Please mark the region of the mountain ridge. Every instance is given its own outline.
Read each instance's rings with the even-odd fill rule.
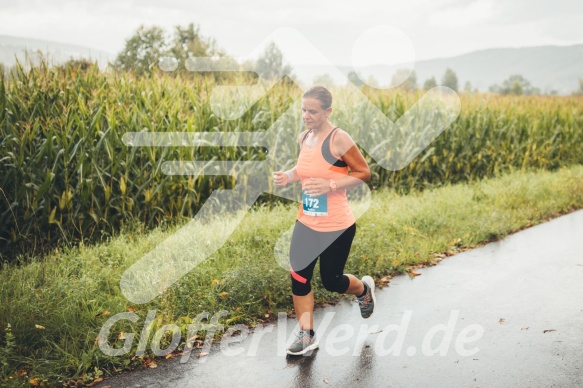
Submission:
[[[565,46],[550,45],[527,47],[520,47],[488,48],[450,57],[430,59],[418,61],[414,66],[420,88],[427,79],[434,77],[439,85],[441,79],[447,68],[451,68],[457,75],[460,89],[463,89],[465,82],[469,80],[473,88],[484,92],[493,84],[499,85],[511,75],[520,74],[534,86],[547,93],[555,91],[561,94],[569,94],[578,88],[578,78],[583,79],[583,43]],[[363,72],[376,78],[382,84],[388,84],[392,75],[387,76],[387,67],[378,65],[365,68]],[[349,67],[344,67],[346,73],[350,71]],[[391,70],[400,66],[390,66]]]
[[[487,91],[489,87],[495,84],[501,85],[503,81],[512,75],[519,74],[544,93],[555,91],[560,94],[570,94],[579,87],[579,79],[583,79],[583,43],[564,46],[548,45],[525,47],[506,47],[482,49],[454,56],[421,60],[414,64],[418,86],[422,88],[424,81],[434,76],[439,85],[446,68],[451,68],[457,75],[460,89],[464,88],[466,81],[471,82],[472,90]],[[9,66],[14,65],[16,56],[22,61],[24,57],[24,50],[48,52],[52,63],[61,63],[73,58],[90,58],[96,60],[103,69],[108,62],[114,60],[115,54],[82,46],[37,39],[0,35],[0,63]],[[398,65],[386,66],[374,65],[361,69],[364,74],[371,75],[382,85],[388,85],[394,72]],[[314,65],[311,70],[302,75],[303,81],[312,80],[318,76],[318,68],[324,69],[324,66]],[[345,75],[353,70],[351,66],[337,66]]]
[[[105,67],[108,61],[114,58],[114,54],[84,46],[32,38],[26,38],[4,35],[0,35],[0,62],[6,66],[13,66],[16,62],[16,57],[22,64],[25,59],[25,52],[35,52],[40,51],[45,54],[48,53],[50,62],[57,64],[65,62],[72,58],[89,58],[97,61],[100,67]]]

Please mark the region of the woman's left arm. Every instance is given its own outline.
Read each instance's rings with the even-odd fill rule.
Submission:
[[[335,155],[342,155],[342,159],[347,165],[350,171],[348,176],[339,176],[339,178],[333,180],[337,189],[347,189],[369,181],[371,174],[367,163],[363,156],[350,136],[345,131],[339,131],[333,138],[332,150]],[[304,185],[303,189],[308,191],[311,196],[316,196],[328,193],[332,190],[330,180],[319,178],[312,178]]]
[[[369,167],[366,161],[353,140],[348,133],[340,130],[333,138],[333,142],[332,147],[334,154],[342,156],[342,160],[346,163],[350,171],[349,176],[340,178],[336,180],[337,189],[344,189],[359,185],[370,180],[371,175]]]

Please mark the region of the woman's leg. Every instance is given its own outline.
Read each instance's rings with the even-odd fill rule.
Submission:
[[[374,279],[369,276],[364,276],[361,281],[351,274],[344,274],[343,271],[351,246],[355,231],[355,224],[344,231],[341,236],[334,241],[320,256],[320,267],[322,280],[326,289],[341,293],[346,293],[356,295],[361,315],[364,318],[369,318],[374,311],[375,303],[375,288]]]
[[[296,222],[293,233],[290,249],[290,269],[292,285],[292,297],[297,318],[302,330],[313,330],[314,293],[311,289],[311,281],[319,252],[318,232],[312,230],[299,222]]]
[[[314,299],[314,295],[312,290],[307,295],[301,296],[296,295],[292,294],[293,301],[297,319],[302,330],[313,330],[313,321]]]
[[[349,286],[345,293],[348,294],[359,296],[363,294],[365,289],[362,281],[354,276],[354,275],[349,274],[345,274],[349,279]]]
[[[326,248],[322,253],[320,257],[320,269],[322,281],[325,288],[331,291],[359,296],[363,294],[365,290],[364,285],[361,280],[350,274],[343,274],[344,269],[356,231],[356,226],[355,224],[343,231],[341,235]]]

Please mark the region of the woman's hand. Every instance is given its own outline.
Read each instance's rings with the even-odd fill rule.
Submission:
[[[330,181],[325,179],[319,178],[310,178],[310,180],[306,182],[303,188],[310,197],[313,197],[325,194],[331,191],[330,186]]]
[[[277,186],[281,187],[286,186],[289,181],[288,176],[285,172],[277,171],[279,172],[275,172],[273,178],[274,178],[274,182]]]

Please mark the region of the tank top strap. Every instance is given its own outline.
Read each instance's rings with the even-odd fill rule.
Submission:
[[[329,134],[323,142],[321,150],[323,158],[330,164],[337,167],[347,167],[347,164],[343,161],[337,158],[332,154],[330,140],[333,134],[339,127],[335,127]]]

